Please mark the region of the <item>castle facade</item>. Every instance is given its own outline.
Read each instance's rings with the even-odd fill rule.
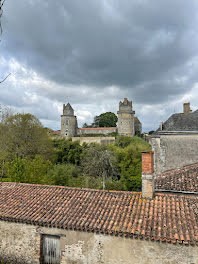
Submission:
[[[124,97],[124,101],[119,103],[119,109],[117,113],[118,115],[118,127],[108,127],[86,128],[78,128],[78,125],[77,118],[74,114],[74,110],[73,109],[69,103],[67,105],[63,104],[63,115],[61,115],[61,136],[64,137],[73,137],[83,135],[89,135],[93,134],[98,135],[104,134],[102,135],[112,134],[110,133],[115,132],[119,134],[119,135],[128,136],[133,136],[136,134],[141,134],[142,132],[142,126],[138,118],[134,116],[135,112],[133,109],[132,105],[132,101],[128,101],[128,99]]]

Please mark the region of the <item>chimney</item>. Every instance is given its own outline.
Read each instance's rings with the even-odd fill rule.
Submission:
[[[188,102],[189,103],[184,103],[183,106],[183,112],[186,117],[192,110],[190,108],[190,103]]]
[[[151,151],[147,152],[142,152],[142,197],[145,198],[152,199],[154,195],[154,173],[153,158],[153,154],[155,154]]]
[[[160,122],[160,129],[162,132],[164,125],[164,123],[162,122]]]

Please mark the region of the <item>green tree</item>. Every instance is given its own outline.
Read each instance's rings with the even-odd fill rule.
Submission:
[[[57,163],[71,163],[76,165],[80,165],[83,149],[85,149],[86,145],[84,144],[82,147],[79,142],[79,141],[72,142],[72,140],[70,139],[57,139],[59,140],[54,140],[54,145],[57,151]]]
[[[34,158],[36,154],[40,155],[47,160],[48,159],[52,159],[53,153],[52,143],[46,131],[43,127],[38,119],[34,116],[30,114],[18,114],[9,116],[4,120],[0,124],[0,156],[3,156],[5,160],[12,159],[16,156],[22,158]]]
[[[30,160],[26,158],[15,157],[12,161],[6,162],[5,166],[6,170],[6,175],[8,179],[9,177],[11,181],[16,182],[28,183],[37,184],[47,184],[46,178],[48,170],[52,168],[52,164],[51,162],[47,160],[47,161],[40,156],[36,154],[35,158]]]
[[[116,175],[117,177],[116,162],[115,158],[113,154],[113,153],[102,146],[98,145],[90,145],[85,152],[84,157],[82,162],[83,170],[84,175],[88,175],[94,178],[101,178],[102,180],[103,185],[103,189],[105,189],[105,183],[107,178],[111,178],[112,180]]]
[[[80,169],[76,166],[72,164],[66,163],[68,164],[58,164],[53,167],[48,173],[48,184],[58,185],[65,186],[72,186],[78,187],[78,183],[80,176]]]
[[[99,127],[116,127],[116,124],[118,120],[117,116],[113,113],[111,112],[107,112],[105,113],[104,113],[100,115],[99,114],[98,120],[99,118]]]
[[[119,137],[116,142],[116,144],[109,147],[114,153],[116,157],[116,161],[120,170],[120,179],[122,183],[123,183],[127,190],[132,191],[140,191],[141,189],[141,153],[142,151],[146,151],[150,149],[150,145],[142,139],[138,137],[131,137],[133,138],[125,137]]]

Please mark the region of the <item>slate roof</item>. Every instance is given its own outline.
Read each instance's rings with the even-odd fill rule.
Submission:
[[[134,122],[138,124],[141,124],[140,119],[139,121],[138,117],[134,117]]]
[[[190,113],[186,116],[182,113],[177,113],[172,115],[168,120],[163,123],[163,131],[198,131],[198,110],[194,111],[195,112]],[[162,132],[159,128],[156,132]]]
[[[60,228],[94,232],[112,235],[117,235],[151,240],[175,243],[194,244],[198,245],[198,212],[197,214],[198,201],[197,197],[191,197],[166,194],[157,194],[154,199],[150,200],[141,198],[141,193],[130,192],[112,191],[92,190],[54,186],[36,185],[17,183],[0,183],[0,220],[12,221],[43,226],[56,227]]]
[[[186,166],[185,166],[181,168],[167,171],[162,173],[161,175],[156,177],[155,180],[155,189],[158,190],[165,190],[173,192],[180,192],[197,193],[198,195],[198,163],[190,165]]]

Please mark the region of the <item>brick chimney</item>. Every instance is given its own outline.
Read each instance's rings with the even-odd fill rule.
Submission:
[[[183,106],[183,112],[186,117],[192,110],[190,108],[190,103],[188,102],[189,103],[184,103]]]
[[[151,151],[147,152],[142,152],[142,197],[145,198],[152,199],[154,195],[154,173],[153,154],[155,154]]]

